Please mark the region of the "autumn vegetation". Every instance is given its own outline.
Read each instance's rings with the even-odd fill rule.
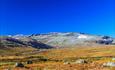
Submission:
[[[88,46],[80,47],[62,48],[50,49],[46,49],[40,50],[42,49],[35,49],[30,47],[26,48],[28,47],[18,48],[19,47],[15,48],[5,49],[0,50],[0,70],[115,70],[115,67],[105,67],[104,68],[103,63],[110,62],[115,62],[115,60],[112,60],[112,58],[115,58],[115,46],[113,45],[99,45],[101,46],[96,46],[92,47]],[[20,62],[25,65],[23,66],[25,67],[15,67],[15,63],[18,63],[16,62]],[[78,61],[79,59],[83,59],[84,60],[88,62],[86,63],[75,63],[77,59]],[[27,61],[30,60],[32,61],[32,64],[27,64]]]

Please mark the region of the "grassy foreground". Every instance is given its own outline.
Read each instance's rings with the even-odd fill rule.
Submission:
[[[105,67],[104,68],[103,63],[108,62],[115,62],[115,60],[112,60],[112,58],[115,58],[115,46],[100,46],[90,47],[84,46],[86,47],[76,47],[66,48],[56,49],[42,50],[38,50],[31,48],[16,48],[12,50],[0,50],[0,70],[7,70],[5,69],[10,70],[115,70],[115,67]],[[77,61],[78,59],[82,59],[87,60],[88,63],[79,64],[75,63],[76,59]],[[21,62],[26,66],[22,68],[16,67],[15,68],[15,63],[17,62]],[[33,64],[29,64],[25,63],[29,60],[30,60],[34,63]]]

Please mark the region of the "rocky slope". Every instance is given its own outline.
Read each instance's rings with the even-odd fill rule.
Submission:
[[[30,47],[37,48],[44,49],[53,48],[51,46],[47,45],[36,40],[32,39],[28,37],[21,37],[18,39],[10,37],[4,36],[6,37],[0,37],[0,48],[4,48],[13,47]]]
[[[39,42],[46,45],[47,44],[49,48],[49,45],[55,47],[66,47],[80,45],[89,45],[104,44],[108,45],[111,44],[115,44],[115,38],[110,37],[108,36],[104,36],[92,35],[83,33],[71,32],[59,33],[61,32],[53,32],[51,33],[39,34],[25,35],[19,34],[21,35],[12,35],[14,36],[9,35],[8,37],[15,39],[19,41],[21,41],[25,43],[23,44],[29,45],[34,47],[38,47],[39,43],[38,45]]]
[[[56,33],[41,34],[34,34],[30,36],[32,38],[47,44],[49,45],[56,46],[60,46],[60,47],[64,46],[68,46],[83,45],[98,44],[113,44],[113,43],[115,40],[115,39],[108,36],[100,36],[87,34],[81,33],[68,32],[64,33],[58,33],[54,32]]]

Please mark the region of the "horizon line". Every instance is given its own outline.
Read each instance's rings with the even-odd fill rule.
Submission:
[[[27,35],[38,34],[42,34],[55,33],[75,33],[86,34],[91,35],[104,36],[109,36],[115,38],[115,36],[111,35],[99,34],[95,34],[82,32],[74,32],[76,31],[72,32],[73,31],[69,32],[71,31],[67,32],[61,32],[55,31],[57,32],[41,32],[35,33],[37,32],[33,33],[22,33],[10,34],[4,34],[0,33],[0,36],[4,36],[13,35],[11,36],[16,35]]]

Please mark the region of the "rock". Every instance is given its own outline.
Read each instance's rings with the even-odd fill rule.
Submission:
[[[27,64],[32,64],[33,63],[30,59],[29,61],[28,59]]]
[[[24,67],[24,65],[23,64],[19,62],[20,63],[16,63],[15,66],[16,67]]]
[[[64,62],[64,64],[72,64],[69,62]]]
[[[115,58],[112,58],[113,61],[115,61]]]
[[[78,64],[79,62],[79,64],[86,63],[87,63],[87,61],[83,59],[80,59],[74,62]]]
[[[107,36],[103,36],[102,39],[108,39],[112,37]]]
[[[115,67],[115,62],[106,62],[108,63],[104,63],[103,66],[111,67]]]

